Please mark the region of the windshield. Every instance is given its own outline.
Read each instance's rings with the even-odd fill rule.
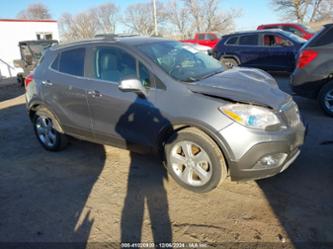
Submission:
[[[299,26],[301,26],[306,32],[314,34],[315,32],[315,31],[311,29],[312,28],[306,26],[302,24],[299,24]]]
[[[299,43],[303,43],[307,42],[307,40],[301,37],[290,32],[284,32],[284,34],[294,41],[298,42]]]
[[[150,44],[139,45],[138,49],[147,56],[157,65],[172,77],[177,80],[188,82],[196,81],[210,76],[217,73],[224,71],[224,69],[221,63],[212,57],[202,52],[201,52],[189,45],[174,41],[162,41],[164,42],[148,43]]]

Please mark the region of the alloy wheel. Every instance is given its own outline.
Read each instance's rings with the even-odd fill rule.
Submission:
[[[210,180],[212,176],[212,166],[210,158],[206,151],[201,147],[195,143],[190,141],[181,141],[176,143],[171,150],[170,161],[172,169],[179,179],[185,183],[192,186],[202,186]]]

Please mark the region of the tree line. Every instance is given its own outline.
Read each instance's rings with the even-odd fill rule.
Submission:
[[[108,33],[115,33],[119,26],[126,33],[150,36],[155,34],[153,7],[152,1],[149,0],[128,5],[122,12],[118,6],[110,2],[91,8],[76,14],[64,13],[58,20],[62,41],[69,41],[92,38],[97,34]],[[162,36],[182,38],[182,39],[189,38],[194,32],[208,32],[212,31],[222,33],[227,33],[233,31],[235,27],[235,19],[241,15],[241,9],[222,10],[221,0],[166,0],[164,1],[156,0],[157,10],[156,14],[158,33]],[[333,0],[270,0],[274,10],[281,14],[281,21],[291,21],[306,24],[314,24],[332,20],[333,12]],[[21,19],[52,19],[48,6],[39,3],[30,5],[25,9],[18,13],[17,17]]]

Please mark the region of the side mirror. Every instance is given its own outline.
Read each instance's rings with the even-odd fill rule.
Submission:
[[[121,91],[126,92],[135,92],[142,95],[146,96],[147,95],[147,91],[146,89],[141,83],[138,79],[127,79],[121,81],[118,87]]]

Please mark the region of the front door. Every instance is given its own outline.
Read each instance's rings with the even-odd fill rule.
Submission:
[[[124,92],[119,90],[118,86],[121,81],[125,79],[142,79],[144,74],[142,67],[146,68],[143,64],[138,62],[135,57],[118,47],[114,46],[109,46],[105,47],[99,47],[93,48],[94,60],[93,64],[95,68],[94,77],[92,80],[92,86],[88,94],[88,103],[92,115],[93,125],[93,131],[97,140],[106,143],[133,148],[138,145],[143,145],[150,148],[153,144],[155,136],[151,125],[153,113],[155,112],[154,106],[155,98],[154,90],[150,88],[149,81],[142,81],[148,93],[145,97],[133,92]]]

